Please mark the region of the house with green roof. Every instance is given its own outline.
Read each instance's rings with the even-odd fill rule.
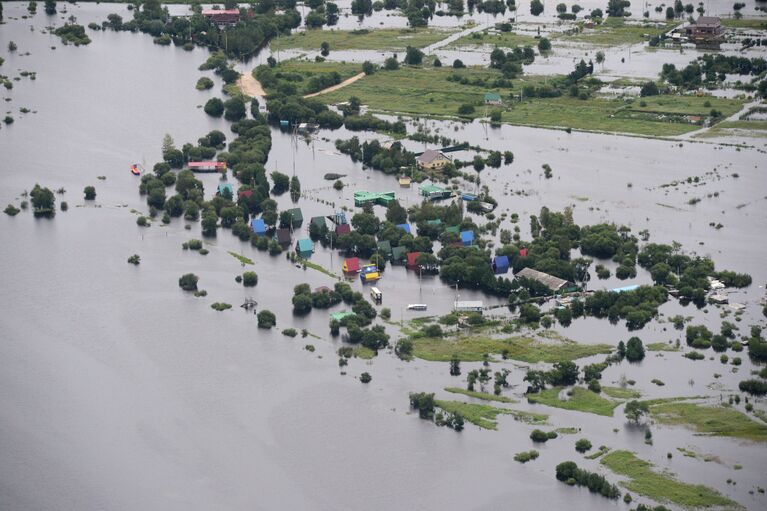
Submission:
[[[502,100],[500,94],[493,92],[487,92],[484,96],[484,103],[487,105],[502,105]]]

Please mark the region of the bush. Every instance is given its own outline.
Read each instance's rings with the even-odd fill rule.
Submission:
[[[584,453],[592,448],[592,444],[589,440],[585,439],[579,439],[575,444],[575,448],[577,452],[582,453]]]
[[[753,379],[745,380],[739,383],[739,389],[743,392],[753,395],[758,396],[764,396],[767,392],[767,382],[759,380]]]
[[[96,192],[95,187],[91,186],[86,186],[84,189],[84,194],[85,200],[94,200],[96,197]]]
[[[200,78],[199,78],[195,86],[196,90],[206,90],[211,88],[214,86],[214,82],[209,78],[204,76]]]
[[[539,429],[535,429],[530,433],[530,438],[533,442],[544,443],[550,439],[549,434]]]
[[[461,68],[465,68],[465,66],[463,62],[459,59],[455,59],[452,65],[453,68],[457,69]]]
[[[137,222],[136,222],[138,226],[145,227],[149,225],[149,221],[147,217],[143,216],[140,216],[137,218]]]
[[[531,450],[529,451],[525,451],[515,454],[514,460],[521,463],[525,463],[529,461],[535,460],[539,456],[539,452],[535,450]]]
[[[298,332],[293,328],[289,328],[282,330],[282,334],[289,337],[293,338],[297,336]]]
[[[625,355],[626,359],[632,362],[637,361],[641,361],[645,357],[645,353],[642,341],[637,337],[631,337],[626,344],[626,350]]]
[[[268,310],[262,310],[257,314],[258,328],[270,329],[276,325],[276,318],[275,314]]]
[[[4,213],[5,213],[10,216],[14,216],[18,214],[20,211],[20,209],[11,204],[8,204],[6,208],[4,209]]]
[[[216,302],[210,305],[215,310],[220,312],[232,308],[231,304],[220,302]]]
[[[128,258],[127,262],[131,264],[138,265],[140,264],[140,257],[138,254],[134,254]]]
[[[208,100],[204,106],[205,113],[211,116],[216,117],[221,117],[224,112],[224,104],[222,100],[218,98],[212,98]]]
[[[360,375],[360,380],[361,382],[366,384],[370,382],[372,379],[371,375],[369,373],[365,372],[364,372]]]
[[[257,285],[258,281],[258,277],[256,272],[249,271],[242,274],[242,280],[243,286],[248,287],[252,287]]]
[[[197,284],[199,279],[194,273],[188,273],[183,275],[183,276],[179,278],[179,285],[183,290],[188,291],[197,291]]]
[[[473,105],[467,104],[462,104],[458,109],[458,114],[461,115],[470,115],[474,113],[475,109]]]

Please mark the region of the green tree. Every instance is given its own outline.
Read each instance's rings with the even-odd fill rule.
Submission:
[[[231,121],[238,121],[242,119],[246,116],[246,108],[244,102],[238,97],[233,97],[224,102],[224,119]],[[206,106],[207,109],[207,103]]]
[[[538,48],[540,52],[546,52],[551,50],[551,43],[549,39],[545,37],[541,37],[538,42]]]
[[[56,7],[57,2],[54,0],[45,0],[44,5],[44,9],[46,13],[46,14],[51,15],[55,14],[57,11],[57,5]]]
[[[583,438],[576,441],[575,446],[576,451],[580,453],[584,453],[591,449],[592,447],[592,443],[587,439]]]
[[[460,362],[459,358],[455,355],[453,355],[450,361],[450,375],[455,376],[457,376],[461,374]]]
[[[91,186],[86,186],[84,189],[84,194],[85,200],[95,200],[96,196],[96,192],[95,187]]]
[[[311,295],[305,294],[298,294],[293,296],[292,300],[293,308],[293,313],[301,315],[306,314],[310,312],[312,308],[312,300]]]
[[[219,98],[211,98],[205,103],[204,108],[205,113],[211,116],[216,117],[221,117],[223,114],[225,109],[223,101]]]
[[[544,7],[543,3],[539,0],[532,0],[530,4],[530,13],[535,16],[539,15],[544,11]]]
[[[649,413],[649,407],[647,403],[633,400],[626,404],[624,412],[626,417],[630,420],[637,424],[638,424],[643,416]]]
[[[421,65],[423,59],[424,53],[416,47],[407,46],[406,51],[406,55],[404,61],[405,64],[416,66]]]
[[[209,208],[203,213],[201,225],[203,235],[208,236],[215,236],[217,228],[218,220],[218,216],[213,208]]]
[[[247,271],[242,274],[242,282],[243,286],[248,287],[252,287],[257,285],[258,281],[258,276],[256,272],[251,271]]]
[[[30,193],[31,202],[35,213],[38,214],[49,214],[55,210],[55,197],[52,191],[46,187],[40,187],[37,183]],[[21,207],[26,207],[23,203]]]
[[[641,339],[637,337],[631,337],[628,341],[626,345],[625,355],[626,359],[632,362],[637,361],[641,361],[645,356],[645,351]]]

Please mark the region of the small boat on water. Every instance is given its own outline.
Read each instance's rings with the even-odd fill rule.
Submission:
[[[409,304],[407,307],[408,310],[427,310],[428,307],[427,304]]]
[[[140,176],[143,170],[143,166],[137,163],[136,164],[132,164],[130,167],[131,173],[136,176]]]

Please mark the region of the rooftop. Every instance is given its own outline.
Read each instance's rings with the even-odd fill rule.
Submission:
[[[514,277],[519,277],[526,278],[537,281],[545,285],[550,289],[554,291],[558,290],[568,284],[568,281],[533,269],[528,267],[521,270]]]

